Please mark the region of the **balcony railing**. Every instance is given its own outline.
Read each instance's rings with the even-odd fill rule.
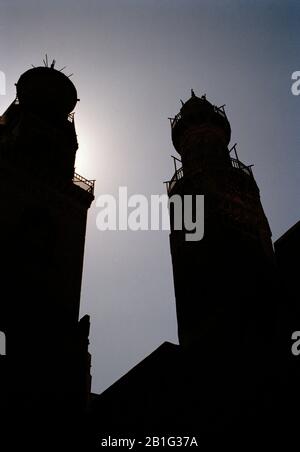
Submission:
[[[168,118],[170,121],[171,128],[173,129],[181,118],[182,116],[180,112],[173,118]]]
[[[86,191],[92,194],[94,193],[94,190],[95,180],[89,180],[83,177],[76,173],[75,172],[73,178],[73,182],[76,186],[77,185]]]
[[[231,163],[233,167],[239,169],[243,171],[250,176],[253,176],[252,169],[252,165],[247,166],[239,160],[231,157]]]
[[[239,160],[234,158],[230,157],[232,167],[236,169],[240,170],[247,174],[249,177],[253,177],[252,169],[252,165],[247,166]],[[184,177],[183,171],[183,167],[180,167],[180,168],[176,170],[173,176],[170,181],[166,181],[165,183],[167,188],[167,193],[171,193],[170,192],[178,181]]]
[[[171,193],[170,192],[175,185],[178,181],[179,180],[183,178],[183,169],[182,167],[178,169],[177,169],[174,174],[170,181],[163,182],[166,184],[167,192],[167,193]]]
[[[74,122],[74,120],[75,112],[72,112],[68,114],[68,121],[72,123]]]
[[[214,106],[214,111],[218,113],[226,119],[227,119],[227,117],[225,109],[225,104],[223,105],[219,107],[218,107],[214,105],[213,108]]]

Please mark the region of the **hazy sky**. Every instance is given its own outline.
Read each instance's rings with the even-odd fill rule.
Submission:
[[[206,92],[208,100],[218,105],[227,104],[226,111],[232,127],[232,144],[238,142],[239,158],[247,164],[254,164],[254,174],[261,190],[262,201],[275,239],[300,218],[298,189],[300,180],[299,135],[300,97],[291,94],[291,73],[300,69],[300,1],[168,0],[71,0],[0,0],[0,70],[6,74],[7,94],[0,97],[1,113],[15,97],[15,83],[23,72],[33,65],[40,65],[45,54],[57,60],[57,68],[67,66],[65,74],[75,73],[72,77],[81,100],[76,109],[75,119],[79,143],[76,171],[88,178],[96,179],[96,198],[101,194],[117,194],[119,186],[127,186],[129,194],[138,193],[146,195],[164,193],[163,182],[172,176],[174,166],[169,155],[175,153],[171,143],[168,117],[176,114],[180,107],[179,99],[187,100],[192,87],[199,96]],[[177,342],[176,319],[168,232],[99,232],[96,227],[96,216],[99,211],[95,202],[89,212],[82,293],[81,314],[90,313],[92,322],[90,351],[92,355],[93,390],[99,393],[166,340]]]

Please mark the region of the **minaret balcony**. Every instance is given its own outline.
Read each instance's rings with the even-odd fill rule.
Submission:
[[[73,183],[88,192],[92,194],[94,194],[94,190],[95,180],[89,180],[80,175],[76,173],[74,173],[73,179]]]
[[[241,171],[249,177],[253,178],[252,165],[248,165],[248,166],[243,163],[238,159],[231,157],[230,158],[232,168],[237,169],[235,170]],[[167,188],[167,192],[169,196],[176,184],[179,180],[183,179],[184,175],[183,167],[177,168],[173,176],[170,181],[166,181],[165,183]]]

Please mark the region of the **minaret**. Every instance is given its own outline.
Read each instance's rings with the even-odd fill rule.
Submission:
[[[79,318],[80,297],[87,213],[93,198],[94,183],[74,173],[74,166],[77,144],[73,110],[78,100],[75,86],[65,74],[52,66],[36,67],[24,73],[16,84],[17,96],[0,119],[0,192],[1,214],[0,232],[1,264],[1,288],[6,297],[1,297],[0,308],[0,329],[6,334],[6,354],[4,358],[7,382],[4,392],[9,395],[9,406],[16,404],[25,408],[18,412],[19,416],[36,411],[41,416],[52,413],[63,418],[64,413],[78,413],[86,405],[90,389],[90,356],[88,352],[89,317]]]
[[[270,295],[273,266],[273,252],[270,229],[260,201],[260,194],[252,172],[252,168],[242,163],[237,156],[236,146],[228,147],[231,136],[231,128],[223,106],[217,107],[213,105],[203,96],[198,98],[192,90],[191,98],[183,104],[178,115],[171,119],[172,142],[180,156],[182,165],[167,184],[168,194],[170,198],[174,195],[204,195],[204,238],[199,241],[185,241],[185,231],[175,230],[171,210],[171,229],[170,240],[175,288],[179,341],[183,347],[201,347],[202,352],[216,357],[223,356],[235,358],[237,353],[245,353],[251,362],[250,356],[261,354],[267,345],[265,340],[267,327],[270,317]]]

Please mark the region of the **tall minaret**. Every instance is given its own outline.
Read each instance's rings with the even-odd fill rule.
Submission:
[[[178,324],[179,343],[185,347],[200,347],[203,352],[211,351],[211,356],[227,356],[245,353],[251,363],[251,356],[257,356],[267,347],[265,339],[270,319],[270,295],[273,267],[273,252],[270,229],[260,201],[260,194],[252,172],[252,168],[242,163],[237,156],[236,147],[228,148],[231,136],[231,128],[224,109],[213,105],[203,96],[198,98],[192,90],[191,98],[183,104],[179,114],[171,119],[171,128],[173,145],[181,157],[182,167],[177,169],[172,179],[167,185],[169,197],[173,195],[204,195],[204,238],[199,241],[185,241],[185,231],[174,230],[172,214],[170,240],[173,268]]]
[[[0,362],[6,373],[6,387],[0,389],[9,395],[9,405],[25,407],[19,416],[35,411],[42,417],[46,412],[60,414],[80,411],[86,403],[90,389],[90,357],[88,350],[89,320],[88,315],[79,320],[80,297],[87,213],[93,198],[93,183],[74,173],[74,166],[77,144],[73,111],[78,100],[76,89],[71,80],[52,66],[36,67],[25,72],[16,83],[17,96],[0,119],[0,198],[1,210],[0,233],[1,265],[1,287],[3,295],[0,302],[0,329],[6,334],[6,355]]]

